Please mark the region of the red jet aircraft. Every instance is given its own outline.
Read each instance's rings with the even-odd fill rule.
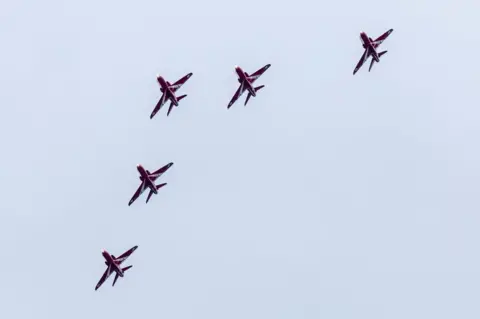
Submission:
[[[137,190],[131,199],[128,205],[130,206],[147,188],[151,189],[146,200],[147,204],[150,198],[153,194],[157,194],[159,189],[168,183],[163,183],[155,186],[155,181],[173,165],[173,162],[172,162],[152,173],[144,169],[142,165],[137,165],[137,169],[140,174],[139,178],[142,182]]]
[[[244,105],[246,106],[251,96],[256,97],[256,92],[264,87],[263,85],[257,87],[253,87],[253,83],[272,65],[268,64],[258,70],[251,75],[243,71],[239,66],[235,66],[235,70],[238,76],[238,81],[240,84],[240,86],[235,93],[228,105],[227,109],[229,109],[238,98],[247,90],[248,94]]]
[[[157,80],[160,86],[160,90],[163,94],[156,106],[151,114],[150,119],[152,119],[155,115],[162,107],[167,100],[171,101],[167,114],[168,117],[174,105],[178,108],[178,102],[182,99],[188,95],[175,96],[175,92],[191,77],[193,73],[189,73],[183,77],[173,84],[171,84],[167,81],[165,81],[163,77],[159,75],[157,76]]]
[[[368,58],[372,55],[372,58],[369,69],[369,73],[375,61],[376,63],[380,62],[379,58],[388,51],[384,51],[379,53],[378,54],[376,50],[382,43],[393,31],[393,29],[390,29],[375,40],[367,36],[365,32],[360,32],[360,37],[363,47],[365,50],[353,73],[353,76],[357,72]]]
[[[114,271],[116,274],[112,286],[114,286],[119,276],[120,277],[124,277],[124,272],[131,268],[132,265],[122,268],[121,265],[139,246],[135,246],[130,249],[118,257],[109,254],[106,250],[102,250],[102,254],[106,261],[105,262],[107,268],[100,280],[96,285],[95,290],[97,290]]]

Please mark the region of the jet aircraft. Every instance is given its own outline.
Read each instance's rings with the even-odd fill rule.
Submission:
[[[264,87],[263,85],[257,87],[253,87],[253,83],[271,66],[269,63],[252,74],[248,76],[248,73],[243,71],[239,66],[235,66],[235,70],[238,76],[238,81],[240,85],[228,105],[227,109],[229,109],[238,98],[246,91],[249,91],[244,105],[246,106],[251,96],[256,97],[256,92]]]
[[[148,187],[150,191],[146,200],[147,204],[150,198],[153,194],[157,194],[159,189],[168,183],[163,183],[155,186],[155,181],[173,165],[173,162],[172,162],[152,173],[144,169],[142,165],[137,165],[137,169],[140,174],[139,179],[141,180],[141,184],[131,199],[128,205],[130,206]]]
[[[377,49],[382,43],[393,31],[393,29],[390,29],[383,34],[375,40],[367,36],[365,32],[360,32],[360,37],[363,47],[365,50],[363,54],[353,72],[353,76],[358,71],[370,56],[372,57],[371,64],[370,62],[369,73],[372,68],[374,63],[375,62],[380,62],[380,57],[388,51],[383,51],[377,54]]]
[[[193,73],[189,73],[174,83],[172,84],[165,80],[162,76],[158,75],[157,80],[160,86],[160,91],[163,93],[159,101],[151,114],[150,118],[151,120],[162,107],[167,100],[171,101],[167,114],[168,117],[173,107],[174,106],[178,107],[178,102],[187,96],[186,94],[177,97],[175,94],[178,89],[191,77]]]
[[[134,246],[118,257],[109,254],[106,250],[102,250],[102,254],[105,259],[105,263],[108,267],[97,284],[94,290],[96,290],[108,279],[110,275],[114,272],[116,273],[112,286],[114,286],[119,276],[120,277],[124,277],[124,272],[132,267],[132,265],[122,268],[121,265],[139,246]]]

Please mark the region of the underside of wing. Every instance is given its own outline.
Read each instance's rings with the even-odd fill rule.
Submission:
[[[228,105],[227,108],[228,109],[233,105],[238,98],[242,95],[245,90],[245,86],[242,82],[241,84],[235,93]]]
[[[263,67],[259,69],[255,72],[249,76],[248,77],[249,81],[252,82],[253,82],[261,76],[271,65],[272,64],[268,64]]]
[[[123,263],[138,247],[139,246],[135,246],[128,250],[120,256],[115,259],[115,261],[119,264]]]
[[[173,164],[173,162],[170,162],[162,167],[151,174],[150,173],[150,178],[154,179],[155,181],[158,178],[170,168]]]
[[[101,278],[97,284],[95,288],[96,291],[106,280],[111,275],[112,271],[111,266],[108,266]]]
[[[183,77],[170,86],[171,90],[174,92],[178,90],[192,75],[194,73],[189,73]]]
[[[134,194],[130,201],[128,205],[130,206],[144,191],[146,188],[146,184],[143,180],[142,182]]]
[[[166,93],[163,93],[160,99],[156,105],[154,109],[151,114],[150,118],[153,118],[156,114],[162,107],[165,104],[166,100]]]
[[[384,40],[393,32],[393,29],[390,29],[373,41],[373,44],[375,48],[376,48],[381,45]]]
[[[362,66],[368,57],[368,53],[369,51],[367,47],[364,52],[356,66],[353,72],[354,75]]]

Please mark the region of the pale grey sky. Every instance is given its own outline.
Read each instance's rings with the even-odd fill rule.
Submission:
[[[479,84],[480,39],[477,1],[303,1],[125,1],[28,1],[4,1],[0,11],[0,87],[2,152],[1,165],[0,239],[2,243],[0,302],[0,318],[72,319],[85,318],[254,319],[292,318],[369,319],[480,318],[480,260],[478,251],[480,218]],[[148,118],[160,95],[155,76],[159,73],[172,82],[189,72],[194,74],[180,91],[188,95],[167,119],[165,108],[152,120]],[[172,161],[176,164],[160,179],[169,184],[146,205],[145,194],[129,208],[126,204],[138,186],[137,162],[152,170]],[[233,68],[237,63],[250,73],[269,62],[273,65],[257,82],[267,86],[244,107],[244,96],[229,110],[225,109],[238,84]],[[94,288],[105,268],[100,252],[103,247],[116,256],[136,244],[139,248],[126,263],[135,266],[111,288],[112,277],[95,293]],[[360,31],[376,37],[392,27],[394,31],[381,48],[389,51],[369,74],[367,64],[353,77],[352,72],[361,55]]]

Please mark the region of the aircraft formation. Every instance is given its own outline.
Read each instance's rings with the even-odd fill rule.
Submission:
[[[157,81],[160,87],[161,96],[150,116],[151,120],[168,100],[170,103],[167,113],[167,117],[172,112],[173,106],[178,107],[179,101],[186,97],[186,93],[177,97],[176,92],[186,83],[193,73],[188,73],[177,81],[172,84],[159,75],[157,77]],[[148,170],[145,170],[142,165],[136,165],[141,183],[128,204],[128,206],[132,205],[147,188],[149,193],[146,199],[147,204],[153,194],[158,194],[158,190],[167,185],[167,183],[155,184],[156,180],[162,176],[174,163],[170,162],[152,173]],[[251,96],[256,97],[256,93],[265,86],[263,85],[254,87],[254,82],[268,70],[271,65],[267,64],[250,75],[239,66],[235,66],[235,71],[238,77],[239,86],[226,108],[229,109],[245,91],[249,91],[244,103],[245,107]],[[374,40],[364,32],[360,32],[360,38],[364,51],[353,72],[354,76],[367,60],[371,57],[369,72],[370,72],[375,62],[380,63],[380,58],[388,51],[377,52],[378,48],[388,37],[394,30],[390,29]],[[122,267],[122,264],[139,246],[134,246],[122,254],[118,257],[116,257],[105,250],[101,252],[105,260],[105,264],[107,268],[97,284],[95,290],[99,289],[102,284],[108,279],[111,274],[115,272],[115,277],[112,284],[113,287],[119,277],[124,277],[125,272],[133,266]]]

